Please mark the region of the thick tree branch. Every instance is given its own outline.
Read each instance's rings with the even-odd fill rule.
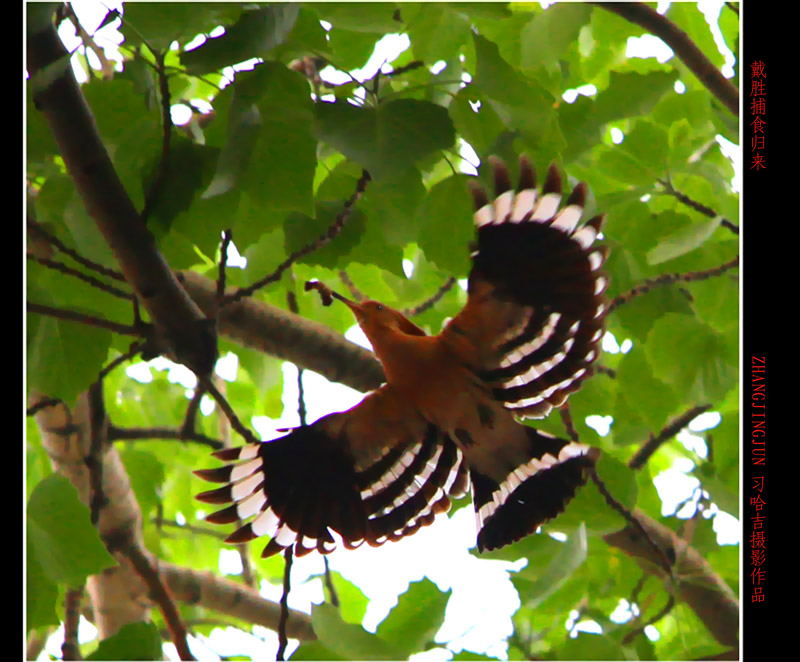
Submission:
[[[166,563],[160,562],[160,571],[173,595],[179,600],[188,604],[200,604],[209,609],[277,631],[281,612],[280,605],[264,598],[256,591],[243,584],[217,576],[209,572],[201,572]],[[301,640],[311,640],[316,638],[311,623],[310,617],[305,613],[290,609],[286,632],[289,637]]]
[[[135,544],[140,552],[150,558],[142,543],[141,512],[115,445],[108,445],[102,456],[102,489],[108,501],[100,512],[98,527],[102,538],[118,550],[114,554],[120,565],[88,578],[87,593],[91,601],[100,638],[104,639],[116,633],[123,624],[147,620],[149,614],[147,588],[127,557],[119,552],[120,546]],[[153,558],[149,562],[151,567],[157,566],[161,579],[176,600],[197,604],[277,631],[281,606],[261,597],[257,591],[209,572],[200,572],[161,562]],[[44,446],[55,468],[64,474],[76,488],[83,503],[88,505],[90,497],[90,481],[85,459],[90,447],[88,398],[85,394],[79,398],[74,417],[67,407],[34,393],[29,406],[37,411],[36,420],[41,432]],[[286,632],[289,637],[306,640],[315,638],[309,615],[290,609]],[[41,401],[49,406],[38,406]]]
[[[650,6],[639,2],[594,2],[593,4],[606,10],[615,13],[629,21],[644,28],[655,36],[663,40],[709,91],[723,103],[734,116],[739,117],[739,96],[736,88],[714,65],[694,43],[685,32]]]
[[[113,252],[127,281],[147,308],[158,331],[164,351],[172,351],[177,359],[199,374],[209,375],[217,358],[216,339],[213,326],[206,323],[200,311],[180,286],[166,261],[157,249],[153,235],[147,230],[118,176],[97,130],[94,119],[69,65],[69,56],[59,38],[54,25],[50,24],[39,32],[33,30],[27,35],[26,56],[35,105],[49,123],[63,159],[90,216],[94,220]]]
[[[342,383],[362,392],[377,388],[384,380],[382,368],[373,353],[345,339],[342,335],[323,325],[251,298],[246,298],[241,301],[227,305],[221,310],[217,322],[219,333],[242,345],[295,363],[298,367],[313,370],[330,380]],[[180,272],[183,285],[204,312],[210,313],[214,308],[216,300],[216,284],[211,280],[193,271]],[[234,292],[233,288],[228,288],[227,292]]]
[[[677,596],[695,612],[718,642],[724,645],[738,646],[739,614],[739,605],[736,595],[699,552],[669,529],[637,509],[633,512],[637,522],[647,533],[647,539],[633,526],[628,526],[617,532],[603,536],[607,543],[640,561],[647,572],[654,572],[663,565],[660,556],[653,548],[648,540],[655,541],[656,545],[670,558],[675,559],[672,569],[672,576]]]

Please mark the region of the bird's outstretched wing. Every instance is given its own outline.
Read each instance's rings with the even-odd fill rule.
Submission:
[[[475,364],[485,382],[492,386],[495,398],[520,417],[545,417],[553,407],[560,406],[590,373],[592,362],[597,358],[603,333],[603,319],[606,306],[603,294],[609,281],[601,270],[608,251],[593,244],[605,219],[598,215],[579,227],[587,190],[583,182],[575,187],[562,207],[562,181],[557,169],[551,165],[541,190],[536,187],[535,171],[524,157],[520,161],[520,180],[514,192],[507,169],[500,160],[493,160],[496,196],[491,202],[482,188],[473,187],[476,206],[475,219],[478,240],[469,281],[469,297],[465,308],[447,326],[441,335],[465,360]]]
[[[207,480],[226,484],[196,497],[209,504],[233,504],[206,517],[212,523],[243,523],[226,541],[239,544],[265,535],[271,538],[262,555],[267,557],[293,545],[298,556],[316,549],[323,554],[333,551],[338,539],[349,549],[366,542],[373,546],[405,536],[432,522],[436,514],[450,508],[450,497],[461,497],[468,489],[468,473],[461,449],[400,399],[389,385],[382,386],[349,411],[328,415],[279,439],[216,452],[215,456],[233,464],[194,473]]]

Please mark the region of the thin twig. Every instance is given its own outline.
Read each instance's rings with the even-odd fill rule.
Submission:
[[[30,313],[34,313],[48,316],[56,318],[106,329],[122,335],[139,336],[141,331],[134,327],[120,324],[74,311],[66,310],[29,301],[26,301],[26,311]]]
[[[615,370],[603,365],[595,365],[594,370],[599,374],[603,374],[612,379],[616,379],[616,372]]]
[[[220,531],[215,528],[202,527],[194,525],[183,524],[173,520],[168,520],[156,515],[150,521],[158,527],[172,528],[181,530],[188,534],[197,535],[204,535],[215,538],[220,540],[224,540],[228,534]],[[162,535],[168,536],[167,532]]]
[[[665,274],[649,280],[633,288],[629,291],[614,298],[609,305],[608,314],[621,305],[630,302],[630,300],[649,291],[655,287],[669,285],[678,282],[692,282],[704,280],[721,275],[724,272],[739,266],[739,257],[738,255],[730,261],[714,268],[706,270],[681,274]]]
[[[83,459],[89,471],[90,497],[90,520],[94,526],[98,526],[101,510],[109,503],[103,488],[103,464],[104,448],[107,442],[107,419],[105,407],[102,380],[98,379],[89,389],[90,433],[90,443],[89,454]]]
[[[130,441],[139,441],[161,439],[174,440],[198,443],[216,450],[221,450],[224,446],[223,442],[192,431],[186,431],[182,429],[155,427],[145,428],[141,427],[133,428],[124,428],[111,425],[108,432],[109,441],[121,440]]]
[[[324,568],[325,586],[327,587],[330,597],[330,601],[331,605],[338,608],[340,603],[339,602],[338,594],[334,585],[327,556],[323,556]]]
[[[139,342],[134,342],[130,347],[128,351],[110,362],[107,366],[102,369],[98,375],[98,380],[102,380],[104,378],[118,366],[137,355],[145,343],[143,341]]]
[[[202,383],[198,383],[193,395],[187,407],[183,422],[179,430],[180,438],[190,439],[195,433],[195,426],[196,416],[201,403],[202,397],[206,392],[205,388]]]
[[[303,381],[303,376],[304,370],[299,367],[297,376],[298,396],[298,413],[301,426],[305,426],[307,422],[306,418],[307,412],[305,401]],[[297,315],[299,311],[296,294],[290,289],[287,293],[287,302],[290,312]]]
[[[74,268],[68,266],[61,262],[42,257],[38,257],[29,253],[25,256],[30,260],[33,260],[48,268],[81,280],[94,287],[112,295],[127,300],[135,300],[136,298],[132,292],[126,292],[115,287],[104,283],[97,279]]]
[[[136,571],[148,587],[149,595],[159,606],[172,639],[181,660],[195,660],[188,647],[186,630],[174,601],[157,568],[139,545],[132,542],[117,547],[131,562]]]
[[[412,317],[423,313],[431,308],[442,299],[443,296],[456,284],[457,280],[456,278],[451,276],[445,282],[429,299],[415,307],[407,310],[404,314]]]
[[[695,418],[701,414],[711,409],[711,405],[706,404],[698,406],[692,408],[663,428],[659,434],[654,437],[653,436],[644,444],[640,448],[629,462],[628,465],[632,470],[637,470],[644,466],[649,459],[661,445],[673,437],[685,427]]]
[[[32,406],[26,409],[26,416],[33,416],[43,409],[48,407],[55,406],[59,404],[63,404],[62,400],[58,398],[51,398],[47,399],[41,400]]]
[[[281,610],[278,629],[279,645],[276,656],[276,660],[284,660],[285,651],[288,644],[288,639],[286,631],[286,627],[289,615],[288,602],[288,598],[291,588],[290,574],[293,561],[293,549],[290,545],[284,552],[285,564],[283,582],[283,590],[280,605]]]
[[[630,526],[634,528],[651,547],[654,550],[662,568],[668,577],[671,576],[671,570],[672,564],[667,554],[650,536],[646,530],[634,515],[611,495],[602,479],[598,475],[595,467],[590,467],[587,471],[588,475],[595,484],[608,505],[622,516]]]
[[[568,437],[575,443],[579,443],[579,437],[572,418],[570,408],[568,403],[566,403],[560,408],[559,412],[566,429]]]
[[[169,163],[171,139],[173,126],[171,115],[171,107],[169,85],[165,67],[165,53],[154,51],[160,96],[162,115],[162,144],[161,157],[157,173],[149,189],[144,206],[140,215],[142,223],[146,224],[155,206],[157,205],[169,173]]]
[[[28,219],[27,224],[33,228],[39,235],[54,247],[83,266],[105,276],[121,282],[127,282],[122,273],[99,264],[83,257],[75,251],[67,247],[62,241],[52,234],[45,230],[43,226],[34,220]]]
[[[345,270],[340,270],[338,274],[341,281],[346,286],[352,298],[358,302],[362,302],[367,298],[365,294],[358,289],[350,277]]]
[[[217,292],[216,299],[218,309],[222,307],[222,302],[224,298],[226,283],[226,277],[227,255],[229,247],[232,241],[232,229],[226,229],[223,234],[223,240],[221,246],[220,260],[218,270]]]
[[[226,296],[223,300],[225,305],[237,302],[243,298],[251,295],[259,289],[273,282],[278,281],[286,270],[300,258],[305,256],[327,244],[338,235],[351,213],[355,202],[362,196],[367,184],[371,178],[367,171],[363,169],[362,174],[357,183],[355,191],[345,203],[342,211],[324,233],[316,239],[291,254],[268,276],[245,288],[240,288],[236,293]]]
[[[203,384],[207,391],[212,397],[228,418],[234,430],[248,443],[259,443],[257,438],[243,425],[222,393],[217,388],[209,378],[205,376],[197,375],[199,383]]]
[[[664,187],[665,191],[687,206],[697,211],[710,218],[715,218],[720,215],[712,209],[701,203],[692,199],[688,196],[674,188],[671,181],[658,179],[659,183]],[[723,217],[720,224],[728,228],[738,236],[740,232],[739,227],[726,218]]]
[[[394,69],[390,72],[382,72],[382,75],[386,77],[397,76],[408,72],[424,66],[424,62],[420,60],[415,60],[404,66]]]
[[[669,594],[668,599],[664,607],[652,618],[642,625],[629,632],[623,639],[622,644],[626,645],[631,643],[635,637],[643,633],[647,626],[653,625],[663,618],[671,611],[675,604],[675,600],[674,595]]]
[[[81,605],[84,589],[82,585],[81,587],[67,590],[64,599],[64,640],[62,646],[62,660],[82,660],[78,637],[78,630],[81,611]]]

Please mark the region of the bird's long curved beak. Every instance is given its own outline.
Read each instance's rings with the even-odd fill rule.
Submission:
[[[354,314],[359,324],[364,318],[365,314],[362,306],[358,303],[332,290],[322,283],[318,281],[310,281],[306,283],[306,290],[315,289],[321,293],[324,305],[330,305],[332,298],[336,298],[346,304]]]
[[[364,317],[364,312],[362,307],[359,303],[347,298],[332,290],[330,290],[331,295],[335,298],[341,301],[347,305],[351,310],[354,314],[359,323]]]

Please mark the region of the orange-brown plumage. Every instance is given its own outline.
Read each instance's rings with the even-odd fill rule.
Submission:
[[[346,548],[398,539],[429,523],[471,485],[478,523],[480,550],[502,546],[534,531],[540,523],[558,514],[585,478],[584,471],[596,458],[596,452],[584,445],[557,438],[520,423],[519,418],[544,416],[579,387],[597,356],[602,333],[605,250],[591,247],[603,221],[600,216],[577,228],[587,188],[578,184],[563,207],[559,207],[561,183],[557,170],[551,168],[541,191],[535,189],[534,171],[523,158],[518,191],[512,191],[506,167],[495,161],[496,198],[490,202],[481,189],[475,191],[479,249],[474,253],[467,306],[435,336],[429,336],[400,313],[376,301],[354,302],[315,282],[306,286],[319,290],[327,304],[338,298],[351,309],[383,366],[387,383],[347,412],[331,414],[280,439],[217,454],[224,460],[240,460],[229,469],[198,472],[201,477],[228,485],[197,497],[208,502],[234,502],[232,506],[208,518],[221,523],[254,517],[230,538],[239,543],[265,534],[271,537],[265,555],[294,544],[297,553],[332,551],[339,537]]]

